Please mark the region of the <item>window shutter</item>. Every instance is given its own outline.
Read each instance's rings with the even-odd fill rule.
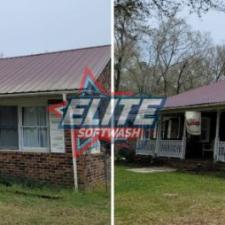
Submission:
[[[65,137],[64,130],[63,128],[59,128],[59,126],[61,119],[51,112],[49,112],[49,120],[50,138],[50,151],[54,153],[65,153]],[[55,104],[59,103],[59,101],[55,100],[50,100],[48,105]]]

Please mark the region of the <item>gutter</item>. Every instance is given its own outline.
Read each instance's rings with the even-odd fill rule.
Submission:
[[[212,103],[202,104],[194,105],[184,106],[172,107],[164,108],[159,112],[162,113],[171,112],[169,111],[183,112],[185,110],[195,109],[197,111],[201,111],[204,107],[204,109],[208,109],[209,111],[215,109],[215,108],[218,109],[225,109],[225,102],[220,102],[222,103]]]
[[[79,89],[75,89],[71,90],[62,90],[56,91],[58,90],[54,91],[34,92],[30,92],[10,93],[0,94],[0,98],[17,97],[27,97],[38,96],[55,95],[71,94],[75,94],[79,92]]]

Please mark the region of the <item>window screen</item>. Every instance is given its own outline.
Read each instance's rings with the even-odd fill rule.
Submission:
[[[0,148],[3,149],[18,149],[18,120],[17,107],[15,106],[0,106]]]

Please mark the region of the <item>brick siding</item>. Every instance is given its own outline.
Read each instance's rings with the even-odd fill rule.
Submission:
[[[70,131],[65,131],[66,145],[66,153],[38,153],[11,151],[0,151],[0,172],[2,176],[24,180],[26,180],[38,183],[43,183],[71,187],[74,185],[73,174],[73,168],[71,147],[70,138]],[[84,189],[92,187],[101,184],[105,184],[107,181],[107,173],[106,173],[109,168],[106,167],[108,160],[109,159],[105,160],[105,156],[102,153],[98,154],[92,154],[84,155],[80,156],[77,160],[78,178],[79,189]]]

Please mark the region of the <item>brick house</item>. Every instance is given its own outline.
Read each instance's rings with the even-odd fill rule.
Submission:
[[[105,84],[109,84],[110,76],[110,46],[100,46],[94,47],[56,52],[17,57],[5,58],[0,59],[0,166],[0,172],[2,176],[13,178],[19,178],[32,181],[57,185],[74,186],[74,175],[72,159],[71,140],[70,130],[56,129],[54,115],[48,112],[47,108],[51,104],[62,101],[64,96],[76,93],[78,91],[83,69],[87,66],[91,68],[97,79],[102,81]],[[77,166],[78,186],[82,188],[105,181],[106,173],[105,156],[101,152],[83,155],[77,159]]]

